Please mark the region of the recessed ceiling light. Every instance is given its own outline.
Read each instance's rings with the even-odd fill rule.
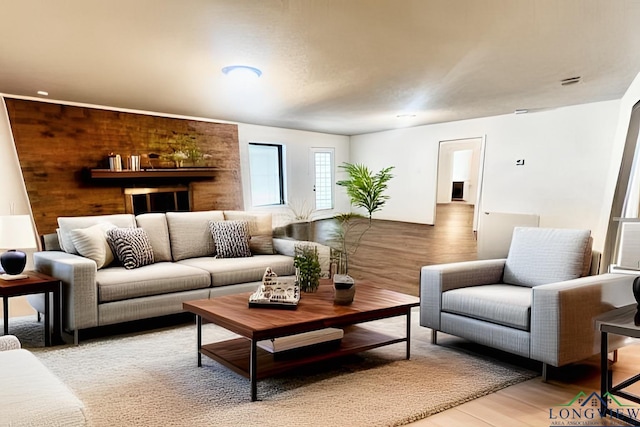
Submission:
[[[37,94],[43,96],[47,96],[49,95],[48,92],[44,91],[37,91]]]
[[[516,114],[524,114],[528,113],[529,110],[527,109],[517,109],[513,112]]]
[[[417,116],[414,114],[409,113],[405,113],[403,114],[399,114],[395,117],[400,118],[412,118]]]
[[[244,65],[233,65],[227,66],[222,68],[222,72],[227,75],[232,73],[234,74],[239,73],[252,74],[259,78],[262,74],[262,71],[255,67]]]

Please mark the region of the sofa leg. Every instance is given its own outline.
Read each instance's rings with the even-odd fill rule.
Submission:
[[[37,322],[40,323],[41,321],[41,313],[39,312],[37,312]]]
[[[437,345],[437,330],[433,329],[432,328],[431,335],[431,341],[433,345]]]
[[[611,361],[612,363],[616,363],[618,360],[618,349],[617,349],[613,351],[613,357]]]
[[[547,382],[548,378],[548,365],[545,363],[543,363],[542,366],[542,380],[543,382]]]
[[[79,329],[78,331],[77,329],[73,331],[74,343],[75,346],[78,346],[79,344]]]

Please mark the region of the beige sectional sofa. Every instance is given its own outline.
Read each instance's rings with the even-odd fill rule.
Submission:
[[[296,240],[272,238],[271,214],[239,211],[147,213],[136,216],[127,214],[58,218],[58,236],[46,236],[46,250],[34,254],[35,269],[60,279],[63,283],[62,301],[63,329],[73,334],[75,343],[79,342],[79,330],[182,312],[182,302],[234,293],[253,291],[258,285],[266,268],[270,267],[279,276],[294,275],[293,257]],[[109,244],[106,237],[111,229],[130,231],[142,228],[145,242],[141,246],[150,245],[153,262],[136,268],[126,268],[126,264],[109,263],[104,254],[110,250],[117,260],[118,249]],[[250,256],[221,258],[221,249],[229,242],[218,241],[220,247],[217,251],[210,223],[224,221],[225,225],[240,221],[248,226],[249,240],[240,244],[249,243]],[[44,312],[44,300],[42,295],[29,296],[29,302],[40,312]],[[318,245],[324,264],[327,269],[329,248]]]

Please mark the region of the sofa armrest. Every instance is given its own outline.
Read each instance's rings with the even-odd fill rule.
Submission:
[[[636,276],[623,274],[608,273],[603,275],[589,276],[567,281],[533,287],[531,311],[531,358],[555,366],[561,366],[584,359],[600,352],[600,334],[595,327],[595,317],[600,314],[628,304],[633,300],[632,283]]]
[[[36,270],[43,273],[54,277],[62,281],[62,304],[63,326],[70,331],[98,326],[98,292],[96,282],[97,265],[93,260],[77,255],[59,251],[34,252],[34,265]]]
[[[442,293],[449,290],[466,287],[490,284],[501,283],[506,259],[492,259],[425,266],[421,268],[420,281],[420,325],[436,330],[440,330],[440,318]]]
[[[0,351],[5,351],[19,349],[21,348],[21,344],[18,338],[12,335],[3,335],[5,336],[0,336]]]

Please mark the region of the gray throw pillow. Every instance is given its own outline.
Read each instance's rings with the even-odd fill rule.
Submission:
[[[231,221],[210,221],[209,225],[216,247],[216,258],[231,258],[248,257],[252,256],[249,245],[249,230],[247,221],[241,220],[235,220]]]
[[[126,269],[133,269],[154,263],[154,256],[152,247],[148,236],[145,230],[141,228],[113,228],[107,231],[108,241],[112,248],[114,254]]]

